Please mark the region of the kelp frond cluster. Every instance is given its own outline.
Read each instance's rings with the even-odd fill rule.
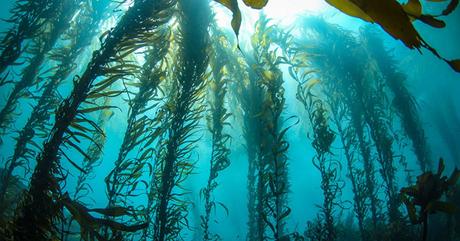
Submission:
[[[288,30],[261,12],[252,32],[239,32],[244,17],[237,0],[135,0],[131,1],[89,0],[17,0],[6,23],[10,24],[0,41],[0,85],[6,98],[0,109],[0,146],[3,150],[0,171],[0,240],[146,240],[192,240],[310,241],[386,241],[433,240],[438,236],[454,241],[460,238],[460,220],[457,209],[459,171],[455,168],[450,178],[442,174],[447,166],[441,158],[437,172],[432,170],[435,150],[424,128],[425,116],[420,115],[417,102],[409,84],[411,80],[404,73],[378,33],[369,25],[352,32],[318,17],[300,16]],[[347,14],[378,25],[409,48],[426,49],[459,72],[459,60],[447,60],[425,41],[414,27],[416,21],[438,28],[447,25],[440,17],[451,15],[458,5],[459,0],[450,0],[439,15],[428,13],[419,0],[402,3],[392,0],[325,0],[331,5]],[[232,12],[231,29],[225,29],[219,16],[220,4]],[[270,0],[243,0],[244,5],[261,10]],[[295,179],[300,173],[308,178],[301,182]]]

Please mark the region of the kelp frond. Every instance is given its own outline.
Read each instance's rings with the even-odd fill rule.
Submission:
[[[91,60],[83,74],[74,78],[74,87],[69,97],[62,102],[56,113],[56,119],[49,138],[45,143],[43,150],[37,157],[37,165],[32,176],[30,187],[18,210],[18,215],[14,223],[14,235],[17,239],[34,240],[42,240],[55,236],[54,222],[60,215],[59,181],[64,179],[63,176],[60,180],[55,176],[60,173],[59,154],[66,155],[61,151],[61,146],[65,145],[73,148],[85,156],[84,152],[71,139],[73,135],[70,127],[83,130],[82,123],[93,126],[93,122],[86,118],[85,114],[108,108],[103,106],[80,109],[80,105],[91,95],[102,91],[118,79],[130,74],[133,69],[123,59],[127,54],[145,46],[152,31],[156,29],[169,19],[164,19],[162,15],[162,8],[158,8],[157,2],[147,1],[136,1],[119,21],[118,25],[107,33],[100,49],[95,51]],[[109,76],[107,78],[95,83],[96,78],[103,75]],[[30,222],[41,225],[31,229]],[[35,210],[43,210],[39,215]]]
[[[69,45],[54,49],[49,53],[48,57],[59,65],[59,67],[52,67],[48,72],[53,72],[53,75],[49,77],[43,77],[45,83],[43,86],[43,91],[28,120],[23,129],[19,131],[19,135],[16,140],[16,146],[13,154],[5,166],[7,171],[3,174],[3,180],[8,180],[13,175],[13,171],[18,167],[28,169],[32,160],[41,149],[34,137],[44,138],[48,136],[51,128],[48,122],[52,113],[59,104],[59,99],[57,91],[58,86],[64,82],[68,76],[75,68],[75,60],[88,45],[93,36],[82,29],[89,24],[98,24],[101,20],[102,16],[88,16],[92,11],[90,6],[86,6],[81,12],[79,18],[75,23],[71,23],[73,26],[65,33],[63,38],[70,42]],[[0,188],[0,204],[3,200],[5,189]],[[29,144],[38,150],[28,147]]]
[[[318,216],[319,223],[317,227],[322,230],[322,240],[332,241],[337,240],[336,219],[335,214],[340,205],[340,198],[343,187],[343,183],[340,179],[341,164],[332,158],[331,146],[335,139],[336,135],[330,128],[328,112],[327,108],[321,99],[314,96],[309,87],[305,88],[305,85],[299,84],[297,96],[299,101],[304,105],[308,113],[310,122],[313,130],[312,140],[312,144],[316,154],[313,159],[313,164],[319,171],[321,175],[321,187],[323,194],[323,203],[321,207],[322,212]]]
[[[58,14],[47,24],[48,30],[41,35],[34,39],[33,49],[32,47],[29,53],[33,56],[28,60],[27,65],[22,71],[20,80],[16,81],[14,87],[9,95],[5,104],[0,111],[0,132],[3,136],[6,130],[14,119],[14,113],[20,98],[29,97],[27,91],[32,85],[39,83],[40,79],[39,77],[40,68],[44,62],[47,54],[54,46],[63,32],[70,26],[69,22],[73,16],[78,6],[78,0],[65,0],[59,5],[57,9]]]
[[[231,49],[231,45],[224,34],[218,30],[217,26],[212,25],[213,35],[211,41],[213,42],[212,46],[212,50],[214,58],[211,58],[210,64],[212,69],[212,77],[208,84],[209,86],[209,102],[208,129],[211,133],[212,143],[211,151],[210,170],[207,186],[201,190],[200,194],[205,201],[205,214],[201,216],[201,226],[203,229],[203,240],[217,240],[221,237],[217,234],[211,234],[210,227],[211,211],[216,209],[219,204],[228,211],[224,204],[214,200],[213,196],[213,192],[218,186],[217,178],[220,172],[226,169],[230,164],[229,154],[230,150],[227,146],[230,140],[230,135],[224,132],[225,126],[229,126],[228,118],[232,115],[225,105],[228,83],[232,78],[228,70],[232,68],[231,63],[228,59],[232,57]]]
[[[178,50],[174,60],[174,74],[171,80],[170,89],[166,91],[167,102],[159,110],[164,113],[158,124],[166,128],[158,144],[154,174],[152,182],[154,186],[153,197],[154,202],[152,206],[154,211],[153,226],[153,240],[159,241],[180,239],[181,230],[188,226],[187,215],[187,209],[188,203],[182,199],[183,191],[181,185],[193,169],[194,164],[191,160],[193,147],[199,139],[196,135],[196,127],[204,109],[203,98],[204,89],[208,74],[206,72],[208,65],[208,51],[209,41],[208,30],[210,18],[210,10],[207,1],[203,0],[192,2],[185,0],[180,0],[178,6],[179,11],[178,22],[178,29],[175,37],[178,41],[177,46]]]
[[[14,24],[6,33],[0,43],[0,49],[1,53],[0,58],[0,74],[3,74],[8,66],[17,65],[16,61],[24,51],[23,44],[25,40],[37,37],[40,38],[44,33],[44,27],[51,19],[51,21],[57,17],[59,18],[62,13],[66,14],[62,8],[63,4],[71,3],[73,0],[56,1],[52,0],[18,0],[10,12],[12,16],[6,21]]]

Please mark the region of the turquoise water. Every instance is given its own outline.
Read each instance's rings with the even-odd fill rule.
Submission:
[[[444,175],[449,176],[460,163],[459,135],[460,107],[457,93],[460,88],[460,75],[427,50],[412,50],[382,30],[380,26],[347,16],[320,0],[288,3],[278,0],[272,0],[264,10],[251,10],[240,3],[243,18],[237,48],[229,11],[216,3],[182,1],[166,8],[167,22],[154,27],[145,22],[147,30],[155,37],[142,39],[135,25],[126,25],[121,32],[135,31],[122,40],[134,39],[140,47],[124,50],[119,45],[107,56],[100,57],[103,68],[92,77],[88,77],[96,57],[103,52],[113,33],[133,2],[106,5],[103,1],[73,1],[60,13],[56,10],[36,34],[25,39],[16,65],[8,65],[1,75],[12,82],[0,86],[0,106],[3,110],[30,66],[36,66],[31,83],[21,90],[11,110],[2,121],[0,159],[4,177],[16,150],[23,142],[17,138],[36,111],[48,83],[56,80],[44,119],[33,127],[35,131],[25,146],[31,150],[30,155],[24,155],[13,169],[6,193],[7,198],[2,207],[2,223],[28,216],[32,225],[42,224],[39,216],[56,213],[52,209],[34,210],[34,216],[21,215],[22,206],[37,204],[27,198],[37,172],[37,159],[44,163],[55,160],[58,169],[49,175],[59,187],[43,191],[54,195],[44,201],[56,204],[62,217],[53,221],[58,239],[77,240],[84,236],[82,223],[70,209],[81,203],[93,217],[128,225],[146,224],[133,232],[102,225],[90,230],[108,240],[212,240],[217,236],[225,240],[421,240],[423,223],[413,224],[399,194],[401,188],[413,185],[422,172],[420,163],[422,158],[427,171],[438,172],[438,159],[443,158],[445,165]],[[460,58],[458,45],[460,12],[457,8],[451,15],[442,18],[448,26],[437,30],[416,21],[415,26],[425,40],[447,59]],[[108,94],[83,103],[78,107],[80,115],[71,118],[83,120],[64,129],[67,140],[58,144],[59,152],[51,157],[44,154],[64,121],[57,114],[66,101],[75,99],[76,85],[86,78],[93,79],[86,92]],[[458,212],[439,211],[429,216],[427,240],[460,240]],[[352,168],[363,184],[356,189],[361,192],[364,208],[364,231],[360,232],[352,180],[340,128],[350,135]],[[203,191],[208,185],[211,163],[222,157],[225,166],[212,181],[217,184],[210,194],[211,209],[209,223],[210,238],[205,235],[206,198]],[[300,89],[313,94],[308,101],[321,101],[326,122],[315,122],[317,104],[304,105],[299,99],[299,82],[291,75],[311,71]],[[177,220],[170,215],[165,222],[159,221],[163,182],[169,173],[175,178],[168,197],[168,211],[179,210]],[[332,227],[327,227],[324,192],[325,174],[334,174],[328,188],[338,191],[331,200]],[[389,159],[394,169],[392,188],[397,216],[392,218],[388,184],[381,163]],[[315,128],[315,123],[327,129],[334,137],[324,154],[314,147],[314,141],[324,141],[324,129]],[[91,208],[129,207],[136,215],[106,215]],[[278,215],[287,214],[276,227],[277,234],[270,228],[271,206],[278,202]],[[453,205],[458,204],[458,186],[452,185],[449,195],[438,199]],[[0,18],[9,19],[15,2],[8,0],[2,4]],[[109,179],[127,177],[133,182],[122,187],[106,183]],[[352,120],[359,122],[367,147],[359,146],[358,135]],[[408,96],[399,96],[391,87],[391,79],[408,91]],[[377,200],[377,225],[372,223],[372,198]],[[374,175],[374,192],[370,193],[365,173]],[[15,28],[16,24],[2,21],[0,27],[3,32]],[[273,30],[256,39],[262,26],[273,26]],[[250,176],[255,176],[254,186],[263,180],[263,192],[251,186]],[[223,111],[229,114],[223,122],[211,122]],[[388,77],[387,66],[394,66],[398,77]],[[364,149],[368,149],[371,171],[364,163]],[[428,12],[439,12],[443,9],[432,4],[427,6]],[[288,34],[290,42],[279,41],[277,34]],[[161,224],[173,230],[160,237]],[[57,74],[66,71],[63,59],[67,56],[69,69],[62,77]],[[115,81],[102,89],[97,89],[110,77]],[[343,110],[343,118],[336,120],[335,109]],[[423,158],[418,157],[414,141],[418,138],[419,150]],[[127,126],[137,104],[139,112]],[[137,138],[130,145],[122,142],[130,137]],[[293,68],[295,60],[301,61],[305,66]],[[378,59],[384,55],[390,58],[379,65]],[[59,19],[64,19],[59,32],[56,26]],[[53,43],[48,50],[40,41]],[[317,223],[321,224],[315,234],[312,224]],[[56,51],[70,51],[57,58]],[[58,37],[51,42],[50,34],[54,31]],[[44,60],[33,62],[41,52]],[[140,91],[145,91],[145,99],[138,97]],[[376,38],[365,44],[366,36]],[[115,196],[111,194],[117,187],[121,188]],[[275,195],[273,189],[281,189],[281,194]],[[317,164],[324,163],[323,174]],[[41,46],[42,51],[34,51],[35,46]],[[263,232],[263,237],[250,232]],[[311,237],[318,232],[324,237]],[[5,231],[5,239],[13,235]],[[170,161],[173,169],[165,168]],[[75,42],[84,44],[77,49]],[[382,154],[390,149],[389,157]],[[117,65],[123,68],[108,70]],[[96,147],[88,137],[95,139]]]

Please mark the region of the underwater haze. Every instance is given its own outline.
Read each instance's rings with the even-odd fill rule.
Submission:
[[[290,0],[3,0],[0,15],[0,240],[100,240],[266,241],[460,241],[460,95],[460,9],[458,0]]]

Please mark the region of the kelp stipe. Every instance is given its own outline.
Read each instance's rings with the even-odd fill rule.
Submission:
[[[368,27],[361,30],[361,38],[373,58],[376,62],[379,69],[384,79],[386,84],[393,93],[393,107],[397,110],[401,120],[403,129],[412,142],[413,150],[417,158],[420,167],[423,172],[432,168],[432,164],[430,160],[430,151],[417,109],[417,104],[412,94],[411,94],[406,86],[406,76],[398,68],[393,57],[389,54],[384,45],[382,40],[375,31]]]
[[[33,85],[37,83],[38,84],[40,79],[38,77],[40,70],[40,68],[44,62],[47,54],[54,46],[63,32],[70,26],[70,21],[74,14],[78,6],[79,0],[64,0],[58,7],[56,5],[58,14],[45,26],[50,30],[48,30],[33,40],[33,47],[29,50],[32,57],[28,60],[28,64],[22,71],[20,80],[16,81],[12,90],[5,104],[0,112],[0,132],[3,136],[13,120],[14,112],[19,99],[28,96],[27,90]]]
[[[235,71],[239,80],[232,88],[235,93],[242,122],[243,135],[245,142],[245,147],[247,156],[248,168],[247,180],[248,200],[247,208],[248,212],[248,227],[247,240],[260,240],[260,233],[263,232],[263,221],[260,217],[257,207],[258,194],[257,189],[257,175],[259,155],[259,147],[261,142],[262,134],[261,122],[257,113],[261,113],[262,103],[262,90],[258,84],[257,75],[250,67],[254,62],[249,55],[248,59],[236,58],[236,67]]]
[[[174,60],[174,72],[170,89],[167,94],[167,103],[159,109],[164,113],[160,121],[161,125],[166,128],[159,144],[154,170],[154,179],[151,184],[155,186],[153,208],[154,212],[153,225],[153,240],[159,241],[180,239],[181,230],[188,225],[187,216],[187,202],[181,198],[183,191],[181,187],[182,183],[192,171],[194,166],[191,155],[194,145],[199,139],[195,135],[198,122],[204,109],[203,102],[204,87],[207,76],[209,40],[208,29],[211,16],[208,1],[202,0],[193,2],[186,0],[179,0],[178,5],[179,11],[177,37],[177,53]]]
[[[285,226],[286,219],[291,211],[287,204],[287,196],[289,187],[288,178],[288,162],[286,155],[289,145],[286,139],[285,135],[289,128],[282,126],[291,118],[286,119],[282,116],[285,106],[284,88],[283,85],[284,81],[280,66],[283,61],[280,51],[274,50],[276,44],[271,41],[269,36],[271,31],[273,31],[273,27],[269,25],[269,19],[262,15],[256,23],[256,31],[251,40],[253,49],[254,63],[252,67],[257,75],[258,82],[257,83],[263,92],[261,110],[258,114],[262,131],[261,142],[259,148],[258,183],[258,210],[260,217],[264,222],[263,236],[258,238],[265,240],[281,240],[287,237]]]
[[[102,160],[104,146],[106,142],[106,130],[107,123],[113,115],[115,113],[109,109],[105,109],[100,112],[97,121],[94,123],[102,130],[94,132],[91,138],[93,140],[87,149],[87,154],[82,161],[80,173],[78,177],[75,189],[72,195],[72,200],[83,202],[83,199],[87,197],[93,190],[88,181],[90,179],[94,176],[94,172],[96,167],[100,166]],[[70,217],[69,220],[63,220],[62,225],[65,227],[61,231],[61,235],[65,236],[64,240],[68,240],[72,235],[75,235],[72,229],[72,225],[75,221],[74,217]],[[110,98],[106,96],[103,100],[103,106],[108,106],[110,103]],[[85,233],[82,229],[80,233]]]
[[[269,20],[262,15],[256,23],[256,31],[251,38],[252,54],[247,56],[245,60],[238,60],[239,76],[241,80],[233,87],[239,103],[240,113],[248,160],[248,227],[247,240],[282,240],[289,237],[284,227],[286,219],[290,213],[290,209],[287,204],[287,195],[289,186],[287,176],[287,160],[286,153],[289,145],[284,138],[289,127],[283,127],[288,119],[281,117],[285,107],[283,80],[279,65],[283,62],[278,52],[272,48],[276,46],[271,40],[269,36],[274,27],[269,25]]]
[[[153,164],[151,162],[155,151],[151,144],[156,142],[160,134],[163,130],[159,127],[155,126],[156,122],[156,118],[150,117],[149,111],[157,107],[158,103],[160,88],[162,82],[167,80],[167,64],[168,52],[170,48],[171,30],[168,26],[162,26],[150,38],[152,42],[145,54],[145,61],[134,81],[126,84],[138,87],[135,93],[128,93],[128,103],[129,107],[127,119],[127,126],[118,153],[117,158],[114,162],[114,167],[105,178],[108,200],[108,208],[119,206],[131,206],[130,201],[130,197],[139,195],[138,185],[148,188],[148,181],[142,179],[143,173],[148,173],[148,176],[152,175]],[[164,1],[162,6],[164,19],[171,19],[176,1]],[[145,212],[146,220],[150,221],[150,196],[149,203]],[[144,236],[146,236],[148,230],[144,230]],[[104,236],[108,237],[107,229]]]
[[[11,12],[12,16],[6,21],[14,24],[9,30],[8,30],[0,43],[0,49],[1,53],[0,58],[0,75],[3,74],[8,66],[17,65],[16,61],[24,51],[24,41],[36,37],[41,38],[44,33],[44,27],[50,20],[54,19],[63,13],[62,4],[69,3],[74,0],[55,1],[53,0],[17,0]]]
[[[95,51],[87,68],[81,76],[74,79],[74,87],[70,96],[63,101],[57,110],[55,123],[52,129],[49,139],[45,142],[43,150],[37,157],[37,165],[32,176],[30,187],[24,199],[18,207],[18,214],[13,224],[14,238],[25,240],[44,240],[55,236],[54,221],[60,216],[61,208],[59,193],[59,183],[63,178],[57,179],[60,171],[59,158],[61,152],[60,148],[64,144],[72,147],[79,151],[79,147],[70,141],[72,134],[70,127],[86,123],[91,126],[93,125],[83,114],[107,108],[101,106],[84,109],[79,109],[80,105],[92,94],[101,93],[116,80],[129,74],[130,68],[124,64],[119,62],[113,66],[107,65],[122,60],[126,53],[144,46],[146,38],[151,30],[155,29],[163,23],[161,16],[157,16],[163,9],[158,9],[155,1],[144,1],[136,1],[120,20],[117,26],[108,32],[100,49]],[[109,73],[116,73],[115,78],[113,75],[109,78],[95,84],[96,78]],[[74,209],[74,215],[86,209]],[[30,227],[30,222],[41,225],[37,227]],[[36,210],[43,210],[38,214]],[[75,207],[70,204],[66,207]]]
[[[361,71],[358,66],[363,65],[364,59],[355,57],[356,50],[359,46],[354,38],[345,31],[335,26],[331,25],[320,19],[311,18],[303,20],[302,25],[302,36],[312,36],[313,38],[309,40],[299,42],[300,45],[296,48],[305,53],[304,56],[310,57],[305,61],[309,61],[311,70],[306,76],[314,76],[317,72],[321,80],[320,81],[326,94],[336,98],[330,100],[332,105],[338,106],[343,104],[348,110],[348,114],[350,121],[350,126],[353,130],[357,140],[357,148],[362,160],[365,180],[366,198],[369,202],[369,206],[371,217],[371,237],[378,239],[377,227],[380,221],[380,202],[377,195],[377,180],[375,174],[373,160],[371,153],[371,145],[370,138],[366,130],[367,129],[363,113],[362,96],[362,89],[357,81],[363,78]],[[300,68],[294,65],[292,73],[295,73]],[[341,47],[335,48],[328,48],[333,43]],[[348,59],[353,57],[353,61]],[[341,101],[337,103],[333,102]]]
[[[358,166],[359,156],[359,145],[350,115],[350,109],[344,102],[345,97],[339,94],[341,92],[336,89],[338,86],[334,80],[330,82],[325,79],[319,79],[314,75],[319,72],[313,68],[307,53],[303,48],[302,44],[295,39],[291,39],[291,47],[287,47],[286,43],[282,45],[289,64],[289,72],[291,76],[299,85],[298,91],[304,94],[298,95],[303,100],[302,102],[307,103],[308,95],[308,91],[316,85],[322,86],[321,98],[326,102],[330,108],[331,120],[334,124],[343,147],[343,151],[345,156],[348,175],[346,176],[350,179],[353,196],[353,210],[357,219],[361,240],[366,241],[370,241],[370,234],[366,224],[369,205],[367,202],[367,192],[365,176],[362,166]],[[274,37],[284,43],[288,38],[278,31]],[[315,227],[311,226],[313,231],[322,229],[321,224]],[[313,237],[313,239],[317,239],[321,237]]]
[[[352,88],[348,88],[345,97],[341,90],[343,82],[346,81],[343,77],[335,79],[333,74],[329,72],[332,68],[323,67],[317,65],[317,58],[321,58],[326,63],[330,57],[322,51],[318,51],[321,45],[307,41],[307,43],[299,38],[292,35],[288,32],[284,32],[280,29],[275,30],[270,35],[281,47],[285,56],[285,60],[289,65],[289,75],[299,84],[297,97],[304,103],[308,103],[311,88],[317,85],[322,86],[320,94],[317,98],[322,100],[330,107],[331,123],[334,123],[343,146],[348,172],[347,176],[352,184],[354,212],[358,221],[358,226],[360,234],[362,240],[370,240],[370,229],[376,228],[369,228],[367,224],[367,216],[369,209],[373,210],[372,215],[372,220],[376,219],[376,207],[372,201],[368,203],[369,190],[374,193],[372,188],[375,182],[367,183],[366,178],[371,178],[369,181],[373,180],[373,170],[369,169],[367,173],[363,170],[365,165],[359,166],[358,163],[360,157],[358,153],[364,154],[361,158],[367,158],[370,162],[370,152],[369,148],[363,149],[364,136],[356,131],[354,127],[363,128],[363,124],[357,121],[356,106],[347,101],[355,99],[351,97],[354,94]],[[310,230],[316,234],[309,233],[311,239],[320,239],[326,237],[322,237],[321,230],[326,227],[317,220],[309,226]],[[300,35],[309,38],[308,30],[302,27]],[[337,59],[333,63],[340,62],[340,58]],[[370,223],[376,223],[375,220]]]
[[[212,145],[211,149],[210,170],[207,185],[199,193],[205,201],[205,214],[201,216],[201,226],[203,229],[203,240],[216,240],[220,239],[219,233],[213,234],[210,230],[211,212],[219,207],[223,207],[228,213],[228,210],[224,204],[215,200],[213,196],[213,192],[218,186],[217,178],[220,172],[226,169],[230,164],[229,154],[231,150],[226,146],[229,144],[231,136],[225,132],[225,127],[230,125],[228,119],[232,115],[226,107],[226,99],[228,82],[233,81],[231,73],[235,69],[231,65],[233,61],[227,60],[233,57],[231,52],[232,48],[231,43],[227,40],[225,35],[221,32],[215,24],[212,24],[212,39],[211,37],[213,57],[210,58],[210,65],[212,69],[212,77],[209,81],[209,98],[209,113],[207,117],[208,129],[211,133],[211,137]]]
[[[338,66],[336,61],[324,61],[332,58],[322,58],[321,56],[311,55],[316,66],[326,73],[332,73],[321,76],[329,78],[335,75],[339,89],[351,111],[352,119],[360,143],[366,135],[371,138],[377,161],[380,166],[380,173],[384,183],[384,190],[387,197],[387,207],[386,211],[389,225],[387,232],[373,232],[374,238],[380,239],[401,237],[410,238],[410,233],[404,230],[405,225],[399,209],[400,203],[396,188],[396,163],[394,162],[393,137],[387,123],[392,123],[388,120],[389,116],[385,101],[387,99],[386,92],[382,91],[377,78],[378,73],[373,69],[368,67],[371,60],[364,49],[353,36],[320,20],[309,20],[308,25],[319,37],[321,44],[316,44],[313,50],[326,56],[335,56],[340,59]],[[361,151],[366,150],[362,154],[367,181],[373,179],[368,176],[373,174],[368,171],[367,165],[372,163],[369,146],[363,145]],[[373,220],[377,221],[378,203],[374,202],[371,208]],[[368,199],[375,202],[376,192],[375,180],[367,188],[374,186],[374,194],[369,194]],[[331,49],[327,48],[328,40],[333,40],[334,44],[341,47]],[[380,225],[374,221],[374,229]],[[338,78],[344,75],[348,78]],[[374,209],[376,215],[374,219]]]
[[[40,149],[41,149],[34,137],[46,138],[49,134],[50,128],[48,121],[52,112],[59,105],[59,99],[57,91],[58,86],[64,82],[68,76],[76,67],[74,63],[77,58],[95,35],[95,31],[85,31],[84,27],[89,24],[93,24],[97,26],[102,19],[102,14],[95,11],[89,4],[85,4],[79,15],[76,22],[72,22],[72,27],[66,32],[62,38],[69,41],[69,45],[53,49],[49,54],[49,58],[57,63],[59,67],[53,67],[45,72],[53,72],[52,76],[43,78],[43,91],[27,122],[17,137],[15,149],[13,154],[8,161],[5,166],[6,171],[2,177],[6,184],[9,178],[10,179],[15,169],[19,167],[28,168],[32,160]],[[0,186],[0,203],[3,203],[4,192],[7,190]],[[28,147],[29,144],[38,150]],[[104,7],[109,7],[107,3]]]
[[[329,125],[330,121],[327,108],[322,100],[316,97],[312,91],[312,87],[299,82],[297,94],[297,98],[304,106],[308,113],[308,118],[312,126],[313,131],[312,136],[312,145],[316,152],[312,161],[314,166],[320,171],[321,177],[321,189],[323,193],[323,203],[321,207],[321,213],[317,215],[317,220],[309,224],[309,228],[307,231],[307,235],[310,239],[319,241],[322,240],[332,241],[337,240],[336,221],[335,213],[339,207],[341,195],[344,183],[340,180],[341,164],[332,157],[331,147],[336,137]]]

